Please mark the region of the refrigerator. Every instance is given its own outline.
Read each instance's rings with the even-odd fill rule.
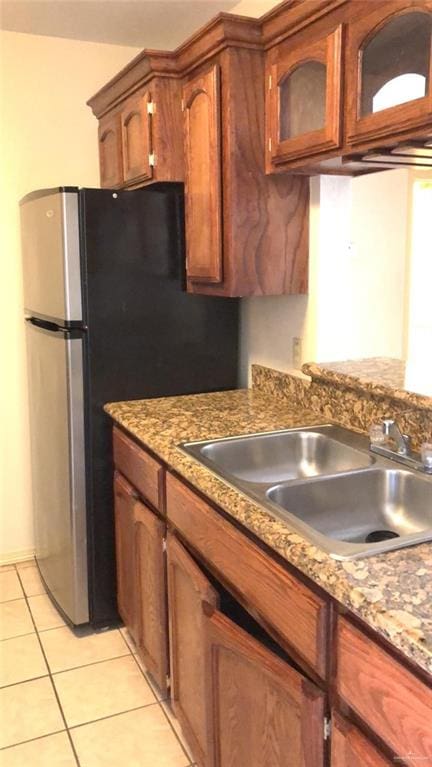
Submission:
[[[182,184],[166,184],[133,191],[120,191],[66,187],[35,191],[20,201],[30,416],[31,452],[36,561],[49,596],[68,623],[74,626],[90,623],[94,628],[113,625],[117,620],[114,541],[112,438],[110,420],[103,410],[104,402],[158,397],[237,388],[238,377],[239,300],[192,295],[185,293],[184,204]]]

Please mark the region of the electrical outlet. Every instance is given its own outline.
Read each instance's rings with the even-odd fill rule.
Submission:
[[[295,369],[301,369],[302,361],[302,339],[298,337],[294,337],[292,340],[292,364]]]

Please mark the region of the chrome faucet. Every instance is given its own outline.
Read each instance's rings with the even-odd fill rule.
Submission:
[[[383,435],[395,443],[398,455],[403,456],[411,456],[411,439],[408,435],[404,435],[401,431],[396,421],[392,419],[385,419],[382,423],[382,427]]]
[[[432,475],[432,443],[426,442],[422,444],[420,454],[413,453],[411,446],[411,437],[402,433],[397,423],[394,419],[386,419],[380,424],[376,424],[372,425],[369,432],[370,436],[370,451],[391,459],[410,467]],[[390,441],[395,445],[395,450],[391,445]]]

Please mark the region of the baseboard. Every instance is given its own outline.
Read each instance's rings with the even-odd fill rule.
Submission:
[[[30,560],[34,558],[35,553],[34,549],[25,549],[27,550],[14,551],[10,552],[0,555],[0,566],[19,563],[24,562]]]

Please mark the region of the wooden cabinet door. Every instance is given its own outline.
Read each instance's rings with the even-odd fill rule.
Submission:
[[[335,712],[332,717],[331,756],[331,767],[392,767],[393,763],[383,756],[380,753],[372,743],[351,723]]]
[[[207,579],[177,539],[168,533],[167,543],[170,649],[171,687],[172,707],[180,723],[187,741],[200,767],[212,767],[212,757],[208,729],[208,719],[206,709],[206,690],[208,683],[204,638],[204,622],[205,618],[202,608],[203,600],[216,607],[218,603],[218,596]]]
[[[121,115],[121,129],[123,164],[123,175],[125,184],[152,178],[153,166],[149,163],[152,150],[151,135],[151,115],[148,110],[152,100],[148,90],[126,100]]]
[[[106,188],[115,188],[121,186],[123,179],[122,156],[121,127],[120,118],[119,113],[114,115],[110,115],[100,120],[98,131],[100,178],[101,187]]]
[[[134,529],[137,611],[137,647],[146,667],[153,676],[162,691],[167,691],[168,650],[168,633],[167,624],[165,558],[164,548],[166,524],[141,502],[137,501],[134,507]]]
[[[268,128],[270,132],[268,147],[272,163],[277,164],[294,159],[311,156],[339,147],[341,142],[341,85],[342,25],[324,37],[293,49],[280,58],[270,69],[268,83]]]
[[[209,725],[213,731],[214,749],[214,767],[321,767],[324,763],[324,693],[308,680],[221,613],[209,606],[205,608],[206,614],[205,628],[208,674],[208,714],[211,718]]]
[[[219,65],[214,65],[207,72],[196,77],[187,82],[183,90],[185,158],[185,207],[186,229],[186,261],[188,279],[195,282],[219,283],[223,281],[222,250],[221,168],[220,100]]]
[[[117,592],[117,602],[120,615],[122,620],[136,642],[138,634],[137,618],[135,573],[134,508],[136,501],[136,493],[120,473],[115,472],[114,485],[115,540],[116,546]]]
[[[428,0],[389,0],[378,3],[361,3],[347,26],[347,40],[345,66],[346,77],[345,120],[346,137],[348,145],[355,146],[382,138],[402,136],[408,130],[428,126],[426,133],[432,132],[432,2]]]

